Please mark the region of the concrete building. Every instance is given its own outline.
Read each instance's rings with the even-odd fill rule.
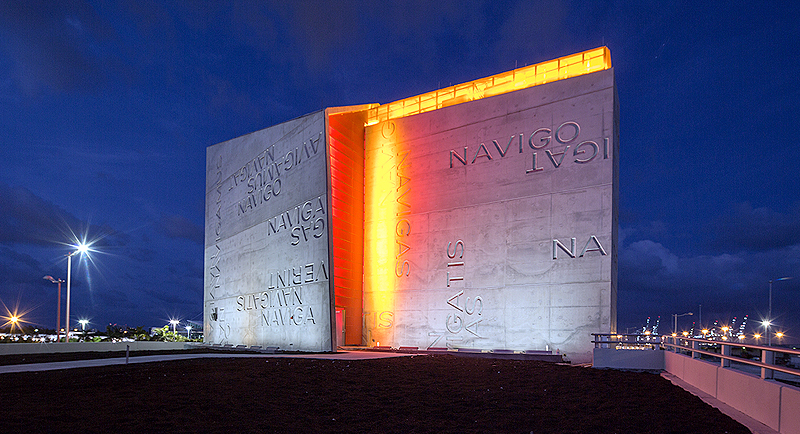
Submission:
[[[618,184],[618,105],[609,49],[602,47],[390,103],[330,108],[207,148],[204,332],[207,343],[276,346],[284,350],[335,351],[337,345],[558,351],[585,357],[592,353],[591,332],[613,332],[616,328],[616,271]]]

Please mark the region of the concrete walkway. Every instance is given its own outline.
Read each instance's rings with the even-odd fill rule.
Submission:
[[[241,354],[229,353],[181,354],[129,357],[126,363],[126,358],[112,358],[40,363],[0,366],[0,374],[20,372],[48,371],[53,370],[96,367],[102,366],[121,365],[128,363],[144,363],[179,360],[206,358],[295,358],[342,360],[358,360],[377,359],[393,357],[404,357],[413,356],[413,354],[408,354],[388,352],[358,351],[342,351],[335,353],[303,354],[263,354],[245,353]]]
[[[674,375],[667,372],[662,372],[661,376],[678,386],[698,397],[709,405],[719,410],[723,413],[745,426],[754,434],[780,434],[779,432],[772,429],[764,424],[726,404],[712,396],[682,380]]]

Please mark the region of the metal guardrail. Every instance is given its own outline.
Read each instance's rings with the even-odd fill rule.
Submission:
[[[609,334],[593,333],[595,348],[631,349],[650,350],[662,350],[685,353],[693,358],[704,356],[720,359],[720,367],[731,367],[732,362],[749,366],[760,368],[760,378],[765,379],[774,379],[776,371],[790,375],[794,383],[800,382],[800,370],[775,363],[786,358],[777,358],[775,354],[782,354],[790,356],[800,356],[800,351],[789,348],[749,344],[733,341],[725,341],[665,335],[661,336],[635,334]],[[735,348],[740,354],[742,350],[760,353],[759,359],[742,357],[733,353]]]
[[[636,350],[647,350],[664,349],[661,345],[661,336],[657,335],[629,334],[614,334],[592,333],[596,338],[590,342],[595,343],[595,348],[631,349]]]

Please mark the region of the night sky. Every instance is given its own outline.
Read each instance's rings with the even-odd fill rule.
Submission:
[[[37,327],[55,327],[57,291],[43,276],[66,278],[66,256],[75,237],[96,240],[90,262],[73,263],[72,313],[103,331],[108,323],[133,326],[163,326],[171,318],[202,321],[205,149],[210,146],[326,107],[392,101],[604,45],[611,50],[620,103],[620,189],[618,319],[620,331],[642,326],[648,316],[662,318],[661,332],[670,332],[671,314],[694,311],[694,317],[681,317],[681,329],[696,321],[700,304],[704,325],[747,315],[752,326],[767,314],[769,280],[790,275],[796,279],[773,283],[773,310],[786,334],[800,342],[800,151],[796,130],[800,123],[800,7],[793,2],[689,2],[421,1],[379,2],[145,2],[0,1],[0,299],[8,309],[27,312],[25,319]]]

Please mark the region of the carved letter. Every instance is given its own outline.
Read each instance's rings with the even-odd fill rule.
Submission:
[[[587,242],[580,255],[581,258],[588,252],[594,251],[598,251],[604,256],[607,254],[602,246],[596,236],[592,235]],[[594,242],[597,247],[589,249],[589,243]]]
[[[526,169],[526,174],[529,173],[537,172],[543,170],[543,167],[537,167],[537,154],[535,151],[532,156],[533,163],[532,164],[532,168],[530,169]]]
[[[586,150],[579,150],[583,145],[592,146],[593,152],[589,157],[585,159],[581,159],[577,158],[574,161],[577,163],[586,163],[594,159],[598,152],[599,148],[597,144],[593,141],[584,141],[576,146],[573,152],[573,156],[579,156],[577,155],[586,153]]]
[[[563,161],[567,151],[568,151],[569,146],[567,146],[562,152],[553,154],[550,150],[545,150],[546,153],[549,158],[553,164],[555,168],[559,167]],[[554,157],[554,155],[560,155],[561,158],[557,163]]]
[[[450,251],[451,242],[448,242],[448,244],[446,250],[447,256],[452,259],[456,257],[457,252],[459,245],[461,248],[461,253],[459,257],[459,258],[463,258],[464,250],[464,244],[462,240],[457,240],[453,249],[453,252],[451,256]]]
[[[481,145],[477,147],[479,148],[478,149],[475,153],[475,158],[472,159],[472,163],[475,164],[475,160],[479,159],[477,158],[479,157],[483,157],[491,160],[493,155],[489,154],[489,151],[483,143],[481,143]],[[483,154],[481,154],[481,149],[483,149]]]
[[[550,143],[550,136],[551,130],[547,128],[539,128],[532,133],[529,138],[528,142],[530,149],[540,149],[546,146]],[[548,134],[548,135],[541,138],[540,141],[542,144],[538,146],[534,144],[534,136],[539,132],[544,132]]]
[[[502,149],[499,144],[496,140],[492,140],[494,145],[501,157],[504,157],[510,146],[515,136],[512,135],[505,149]]]
[[[576,258],[576,239],[571,237],[571,248],[567,249],[559,240],[553,238],[553,260],[557,259],[557,248],[561,248],[565,252],[572,258]]]
[[[464,165],[468,164],[467,163],[467,147],[464,147],[464,154],[463,158],[457,153],[453,150],[450,151],[450,168],[454,167],[453,166],[453,156]]]
[[[580,132],[580,127],[577,123],[572,121],[568,121],[560,125],[556,131],[556,140],[560,143],[564,144],[568,143],[577,138]],[[560,135],[562,128],[566,126],[572,126],[574,129],[574,134],[571,138],[567,139],[562,139]]]

